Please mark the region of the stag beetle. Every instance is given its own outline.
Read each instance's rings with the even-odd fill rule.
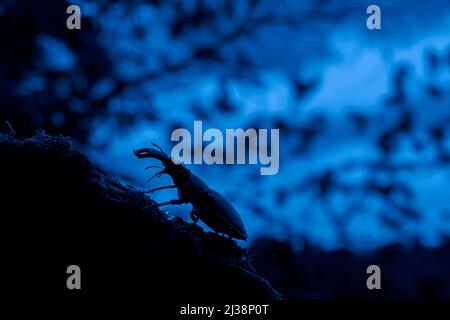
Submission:
[[[163,202],[151,207],[155,208],[166,205],[175,205],[187,203],[191,203],[193,207],[190,216],[195,225],[199,219],[216,232],[226,234],[231,238],[247,240],[247,233],[241,218],[230,202],[218,192],[208,187],[205,182],[181,164],[174,162],[158,145],[151,143],[159,149],[149,148],[142,148],[133,152],[139,159],[146,158],[154,158],[160,160],[164,168],[151,177],[148,181],[163,174],[168,174],[172,178],[174,185],[160,187],[149,190],[146,192],[153,192],[159,190],[173,188],[177,188],[179,199]],[[158,166],[151,166],[146,168],[156,167]]]

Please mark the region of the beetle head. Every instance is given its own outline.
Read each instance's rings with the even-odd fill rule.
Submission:
[[[179,181],[184,181],[188,179],[190,175],[190,170],[185,167],[182,163],[170,157],[164,152],[163,152],[161,148],[156,149],[154,148],[143,148],[134,151],[134,153],[139,159],[148,158],[154,158],[160,160],[165,168],[165,173],[168,173],[174,180]]]
[[[190,170],[185,167],[183,163],[177,161],[172,158],[171,159],[170,164],[166,165],[167,170],[174,180],[179,181],[184,181],[188,179],[190,175]]]

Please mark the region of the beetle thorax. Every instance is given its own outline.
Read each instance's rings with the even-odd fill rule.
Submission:
[[[209,192],[209,188],[202,179],[197,176],[191,172],[190,172],[189,176],[181,181],[174,181],[177,186],[180,199],[183,199],[190,202],[194,204],[201,199],[203,195],[207,194]]]

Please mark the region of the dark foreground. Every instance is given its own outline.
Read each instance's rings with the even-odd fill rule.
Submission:
[[[359,255],[347,251],[323,252],[306,244],[304,250],[297,252],[286,242],[264,239],[256,240],[247,252],[233,241],[203,230],[178,218],[171,219],[162,211],[149,209],[154,202],[141,191],[120,183],[91,164],[88,158],[73,148],[69,139],[39,133],[32,138],[20,140],[11,135],[0,134],[1,215],[2,219],[3,252],[2,265],[4,269],[2,288],[8,297],[22,301],[91,301],[145,301],[146,306],[165,310],[167,304],[169,314],[177,313],[180,306],[225,303],[270,303],[273,310],[297,310],[297,306],[289,302],[274,302],[284,298],[292,300],[305,299],[442,299],[450,299],[450,240],[439,248],[389,246],[369,254]],[[365,269],[372,264],[380,265],[382,272],[382,290],[367,290]],[[81,267],[82,290],[68,290],[66,268],[71,265],[77,265]]]
[[[146,299],[150,306],[165,301],[178,301],[184,303],[224,301],[270,301],[283,298],[266,280],[257,274],[246,258],[246,252],[233,241],[212,233],[205,233],[201,229],[179,219],[169,219],[165,212],[149,209],[154,202],[141,191],[122,184],[93,166],[87,157],[72,148],[70,139],[62,137],[50,137],[42,132],[29,139],[20,140],[11,135],[0,134],[1,215],[4,240],[3,265],[6,269],[5,278],[9,297],[40,299],[45,300],[78,297],[93,300],[111,297],[131,300],[135,298]],[[77,265],[81,268],[82,290],[68,290],[66,284],[68,276],[66,270],[69,265]]]

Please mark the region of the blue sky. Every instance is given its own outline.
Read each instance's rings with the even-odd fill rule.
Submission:
[[[395,172],[395,179],[406,184],[414,191],[410,198],[401,200],[424,214],[418,221],[392,217],[401,227],[394,230],[379,222],[380,211],[393,216],[385,203],[375,196],[333,193],[325,207],[313,194],[298,187],[309,177],[332,169],[344,181],[355,186],[373,173],[362,170],[340,169],[350,162],[362,163],[379,158],[377,142],[379,132],[395,123],[400,115],[398,111],[386,107],[386,100],[393,94],[395,73],[403,65],[409,71],[404,84],[406,108],[414,114],[414,140],[426,141],[427,128],[450,116],[450,63],[444,64],[450,52],[450,18],[445,13],[448,2],[405,1],[378,1],[382,11],[382,31],[368,31],[365,25],[367,1],[329,1],[312,16],[309,11],[316,3],[312,1],[301,2],[288,1],[282,6],[263,0],[260,11],[275,13],[285,21],[289,17],[297,22],[293,25],[278,24],[258,27],[249,35],[218,47],[223,63],[204,63],[194,60],[182,72],[156,77],[145,77],[158,71],[163,63],[176,64],[185,61],[195,46],[213,43],[217,40],[212,30],[201,25],[188,31],[184,37],[173,38],[169,27],[176,15],[168,4],[157,8],[143,3],[128,7],[119,3],[103,11],[93,1],[79,1],[83,14],[93,17],[101,31],[97,40],[114,64],[110,74],[91,88],[91,99],[100,99],[110,93],[118,79],[133,82],[125,92],[108,100],[108,111],[93,120],[89,138],[84,148],[96,162],[136,187],[149,188],[170,182],[166,177],[146,185],[145,180],[150,173],[143,170],[148,163],[133,158],[132,149],[150,146],[150,141],[156,142],[169,152],[171,148],[170,132],[177,127],[192,129],[194,120],[202,120],[206,128],[273,128],[281,123],[285,128],[280,130],[280,173],[275,176],[258,176],[258,166],[190,166],[191,170],[203,177],[208,184],[228,197],[242,215],[251,238],[259,236],[272,236],[298,243],[303,236],[315,244],[331,249],[340,246],[329,207],[336,207],[336,214],[360,196],[363,204],[346,224],[350,246],[356,249],[369,249],[392,242],[408,242],[417,237],[426,245],[438,245],[441,235],[450,233],[450,219],[444,217],[450,208],[448,167],[425,165],[434,157],[431,145],[418,152],[407,138],[396,146],[393,162],[412,161],[420,164],[420,169]],[[50,36],[43,35],[39,38],[43,63],[55,69],[70,70],[76,68],[77,54]],[[245,17],[245,4],[238,4],[232,19],[220,19],[217,28],[225,32]],[[320,132],[306,151],[298,152],[299,130],[306,128]],[[349,114],[362,114],[368,121],[367,131],[357,134],[349,121]],[[36,73],[20,90],[39,90],[45,81]],[[425,57],[431,50],[442,61],[436,71],[430,72]],[[292,84],[296,79],[312,87],[300,98]],[[189,206],[167,208],[169,214],[180,215],[188,220]],[[175,192],[170,190],[154,195],[158,201],[176,198]],[[442,94],[437,99],[425,90],[431,84],[441,88]],[[244,69],[237,61],[243,57],[253,62],[251,70]],[[195,1],[185,1],[183,10],[195,12]],[[222,110],[220,104],[226,103],[233,107],[231,112]],[[121,120],[133,116],[133,121],[124,127]],[[289,194],[280,202],[279,195],[287,188]],[[213,9],[221,1],[205,1]],[[64,83],[59,83],[60,95],[66,94]],[[83,108],[82,103],[75,101],[70,107]],[[384,180],[384,176],[376,175],[372,179]],[[136,36],[136,30],[144,30],[141,36]]]

